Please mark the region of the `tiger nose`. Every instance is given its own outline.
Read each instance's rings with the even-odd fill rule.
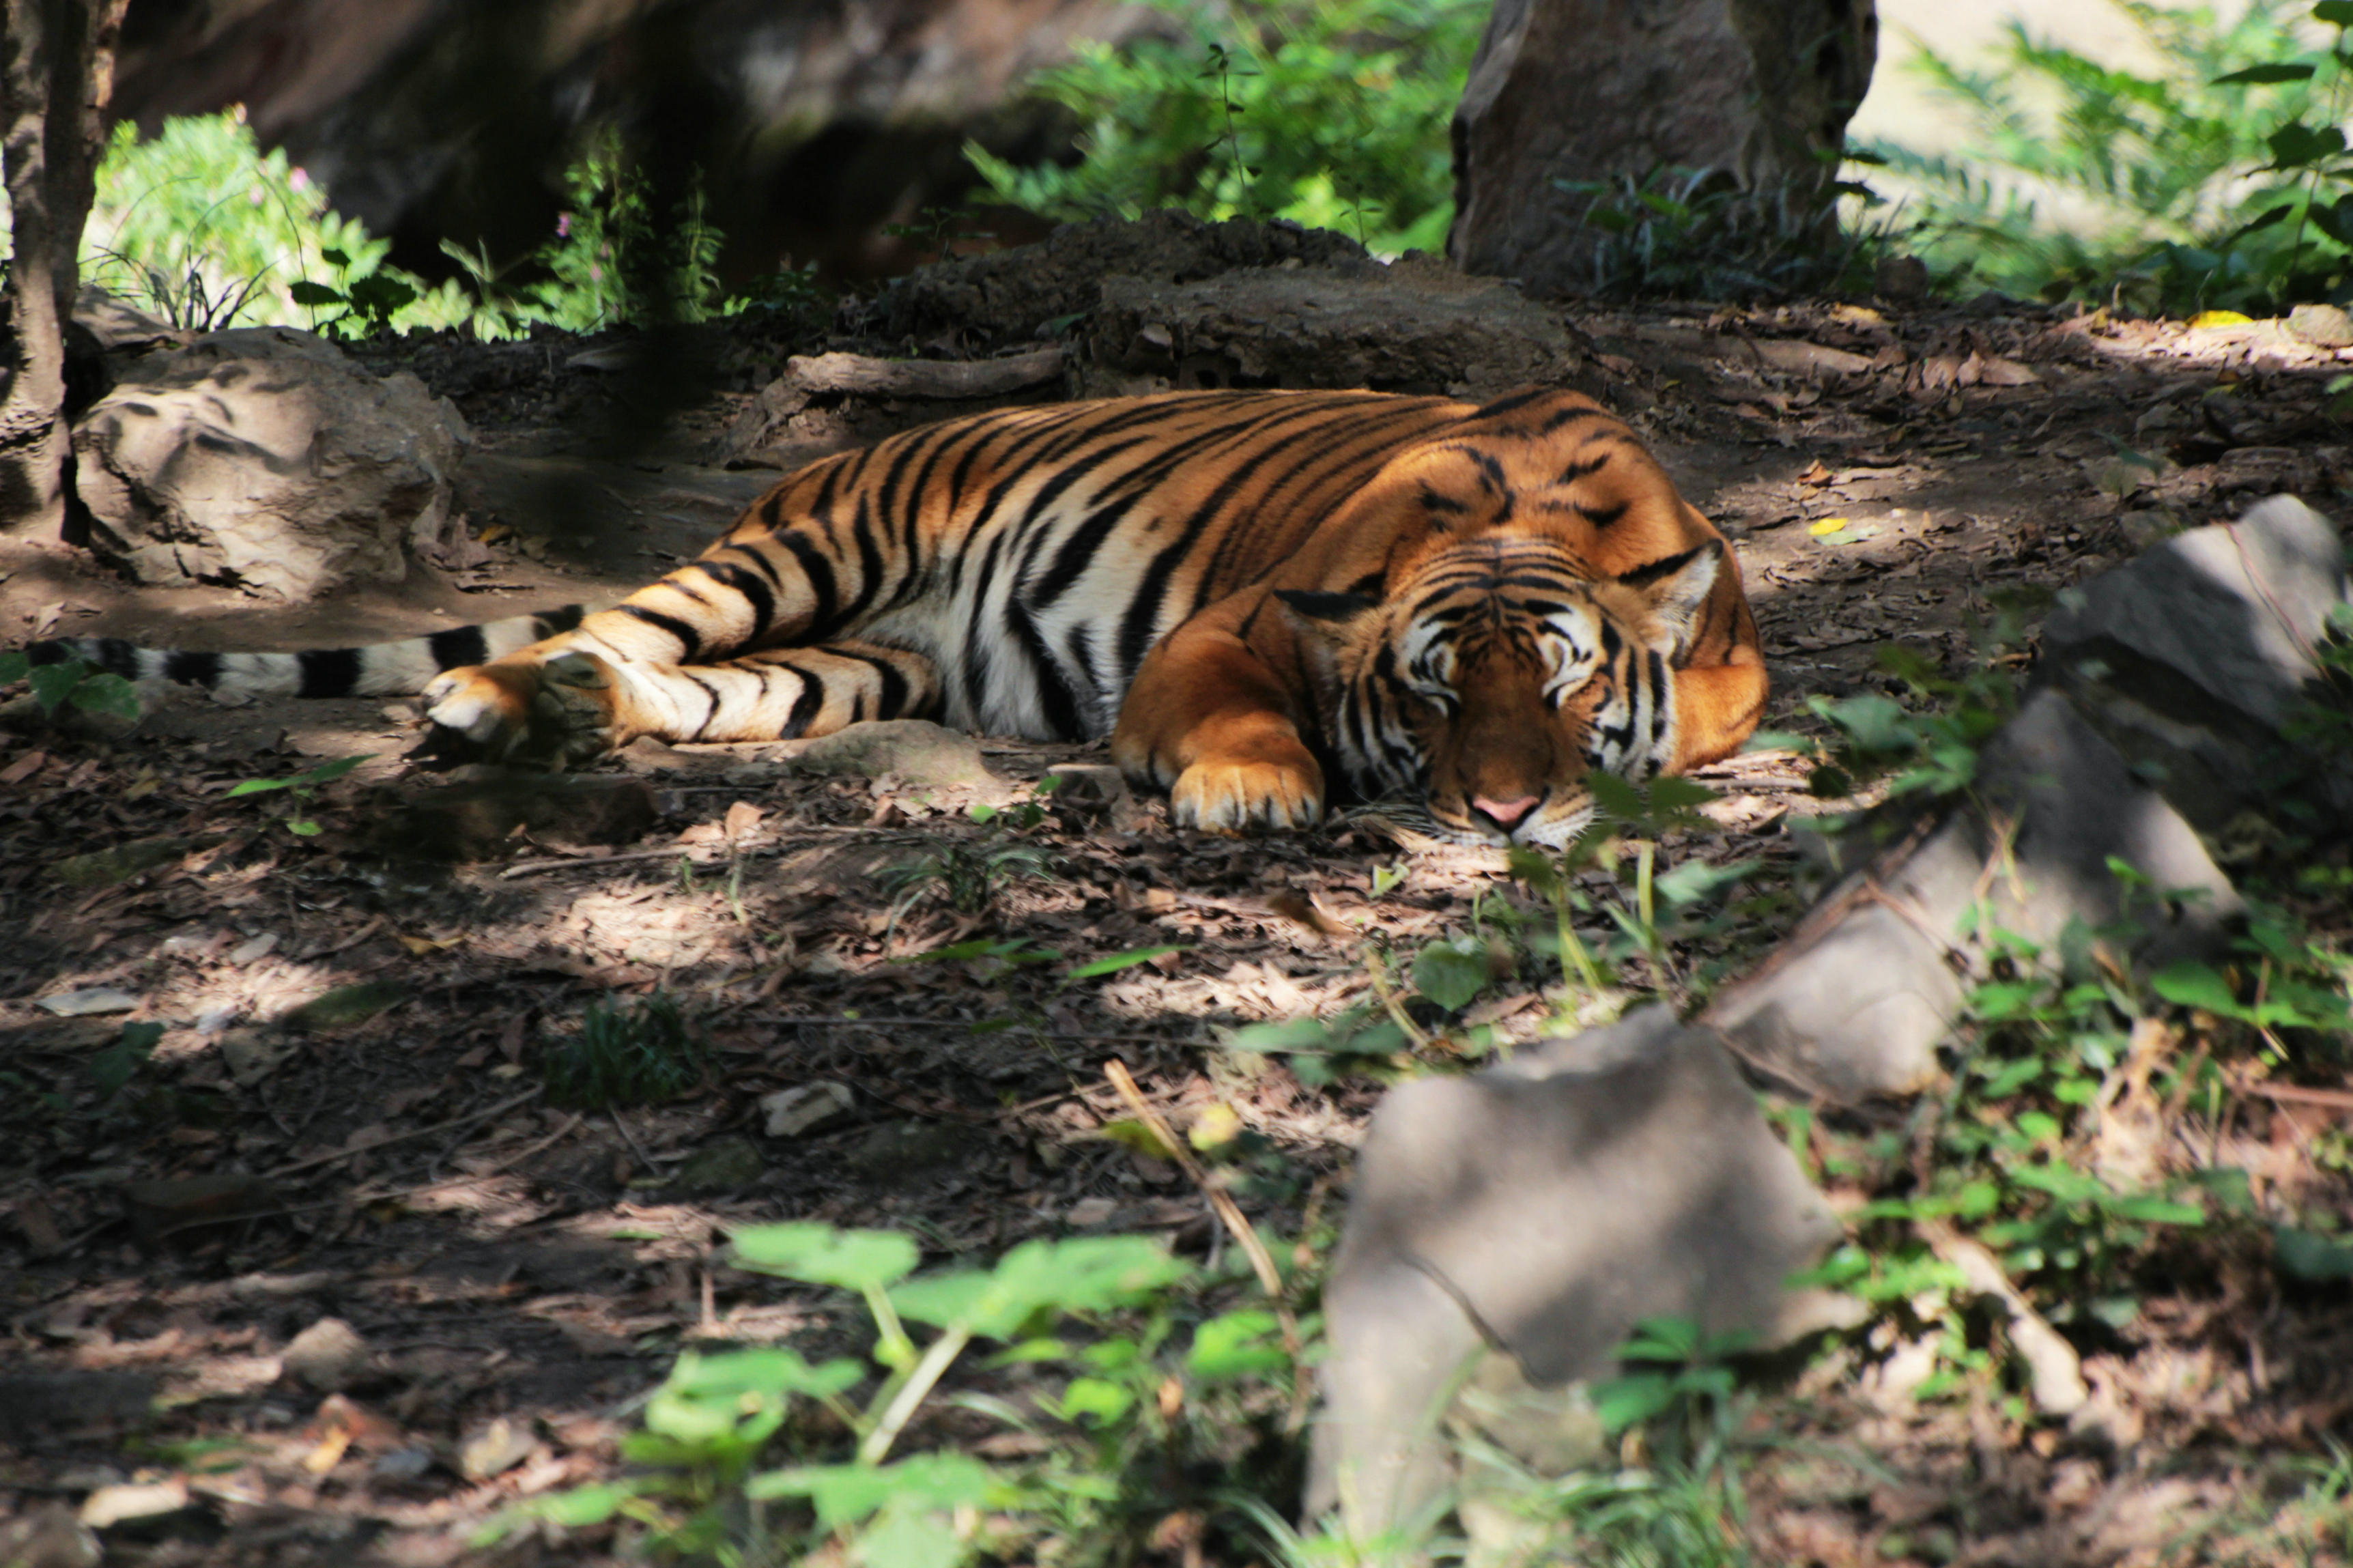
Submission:
[[[1480,796],[1472,797],[1470,804],[1473,810],[1490,820],[1507,835],[1513,833],[1535,810],[1539,803],[1539,796],[1531,795],[1508,800],[1500,800]]]

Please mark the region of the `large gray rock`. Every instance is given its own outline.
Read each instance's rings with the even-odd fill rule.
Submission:
[[[2353,808],[2353,778],[2284,737],[2310,700],[2316,669],[2311,651],[2326,636],[2329,614],[2348,601],[2344,542],[2336,527],[2299,500],[2282,494],[2256,503],[2237,522],[2188,530],[2068,593],[2044,627],[2039,678],[2073,695],[2080,710],[2194,822],[2211,830],[2241,811],[2305,791],[2342,809]]]
[[[1574,292],[1592,288],[1595,232],[1581,223],[1590,200],[1561,185],[1644,174],[1660,165],[1720,172],[1746,190],[1765,193],[1760,218],[1788,191],[1800,211],[1833,175],[1846,121],[1868,87],[1875,51],[1876,16],[1870,0],[1497,0],[1452,123],[1457,210],[1448,256],[1466,271],[1521,279],[1535,293]]]
[[[2055,691],[2036,695],[1980,753],[1974,800],[1921,833],[1908,835],[1845,878],[1757,973],[1721,992],[1702,1016],[1754,1066],[1808,1092],[1843,1103],[1919,1091],[1937,1077],[1936,1048],[1960,1011],[1968,976],[1978,971],[1981,932],[2004,930],[2049,946],[2074,921],[2104,929],[2129,917],[2139,933],[2127,943],[2134,962],[2152,965],[2219,951],[2241,901],[2189,824]],[[2111,859],[2131,866],[2168,898],[2142,900],[2129,910]]]
[[[469,439],[461,416],[406,373],[379,380],[313,334],[274,327],[218,331],[137,361],[76,429],[79,495],[93,516],[90,547],[144,584],[225,583],[271,598],[301,601],[350,581],[396,583],[406,574],[409,547],[439,543],[450,522],[451,474]]]
[[[1358,1540],[1407,1521],[1451,1480],[1454,1458],[1442,1428],[1464,1387],[1494,1384],[1479,1364],[1490,1348],[1511,1358],[1530,1384],[1556,1386],[1603,1373],[1639,1320],[1658,1315],[1693,1319],[1708,1333],[1747,1331],[1771,1340],[1799,1325],[1783,1282],[1840,1233],[1838,1225],[1767,1124],[1721,1041],[1652,1007],[1610,1026],[1543,1043],[1476,1077],[1412,1082],[1391,1092],[1376,1115],[1360,1157],[1345,1230],[1325,1300],[1332,1338],[1306,1508],[1311,1518],[1337,1507]]]

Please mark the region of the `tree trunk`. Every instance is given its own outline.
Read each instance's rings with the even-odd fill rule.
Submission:
[[[1845,124],[1869,85],[1878,31],[1873,0],[1498,0],[1452,124],[1457,213],[1448,244],[1450,257],[1466,271],[1519,279],[1535,293],[1584,292],[1594,287],[1594,236],[1582,223],[1593,197],[1562,189],[1559,182],[1599,182],[1667,167],[1715,172],[1744,191],[1792,199],[1799,211],[1826,212]]]
[[[0,162],[10,205],[12,251],[5,287],[7,329],[0,369],[0,532],[54,536],[63,530],[71,479],[71,450],[65,418],[65,333],[78,289],[77,252],[93,195],[116,43],[126,0],[6,0],[0,23]]]

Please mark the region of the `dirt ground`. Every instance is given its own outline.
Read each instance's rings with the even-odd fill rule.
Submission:
[[[517,1498],[611,1474],[638,1398],[683,1345],[848,1332],[835,1302],[723,1265],[730,1227],[791,1217],[910,1228],[935,1258],[1069,1233],[1155,1232],[1195,1256],[1223,1244],[1201,1196],[1175,1168],[1103,1135],[1124,1112],[1102,1068],[1117,1057],[1178,1127],[1223,1101],[1266,1143],[1242,1206],[1271,1236],[1328,1240],[1377,1082],[1309,1086],[1280,1061],[1227,1048],[1234,1026],[1336,1011],[1368,995],[1366,942],[1409,954],[1508,889],[1486,854],[1400,848],[1366,820],[1247,843],[1173,833],[1159,805],[1055,807],[1026,837],[1052,859],[974,915],[920,901],[893,920],[888,867],[1009,833],[970,816],[1099,752],[985,742],[991,784],[808,776],[749,748],[638,748],[612,771],[642,782],[652,824],[628,843],[579,849],[524,832],[479,861],[437,864],[380,829],[404,795],[405,709],[379,702],[215,706],[170,698],[129,737],[0,730],[0,1510],[20,1513],[124,1482],[181,1488],[185,1505],[106,1536],[109,1563],[448,1563],[481,1521]],[[1893,643],[1955,669],[1975,656],[1971,626],[2010,610],[2031,628],[2054,593],[2166,532],[2286,489],[2335,510],[2353,459],[2327,384],[2353,357],[2263,325],[2212,329],[2054,315],[1996,300],[1983,306],[1568,311],[1597,384],[1736,544],[1776,679],[1771,726],[1812,729],[1807,699],[1894,686],[1874,661]],[[2266,1464],[2313,1452],[2353,1407],[2337,1301],[2221,1298],[2207,1277],[2183,1279],[2111,1360],[2147,1439],[2124,1451],[2028,1435],[2002,1410],[1871,1405],[1863,1347],[1802,1391],[1810,1430],[1864,1457],[1775,1475],[1750,1521],[1767,1561],[1794,1563],[2145,1562],[2222,1555],[2223,1521],[2264,1520]],[[219,591],[137,592],[57,545],[0,544],[0,643],[100,632],[208,648],[336,643],[617,594],[701,543],[773,476],[704,467],[712,438],[788,352],[886,344],[779,340],[720,332],[713,382],[656,445],[620,454],[601,438],[620,392],[573,343],[376,345],[457,401],[477,431],[466,499],[485,562],[316,609],[271,610]],[[540,1066],[593,1001],[663,990],[699,1016],[715,1052],[700,1088],[658,1108],[589,1114],[546,1103]],[[1797,909],[1789,823],[1821,809],[1794,757],[1767,752],[1709,772],[1720,829],[1669,844],[1670,857],[1762,861],[1742,919],[1682,968],[1751,963]],[[766,1137],[761,1097],[819,1081],[849,1089],[847,1116],[797,1137]],[[1478,1005],[1493,1043],[1532,1036],[1551,1011],[1532,976]],[[976,936],[1054,949],[1054,963],[898,962]],[[373,760],[309,800],[231,788],[358,753]],[[362,1342],[337,1371],[304,1378],[288,1346],[329,1318]],[[1095,981],[1062,983],[1076,963],[1162,945],[1177,950]],[[614,1543],[593,1531],[526,1554],[598,1563]],[[164,1026],[143,1063],[111,1057],[127,1021]],[[1247,1544],[1214,1537],[1208,1562],[1256,1561]],[[281,1022],[330,991],[346,1005]]]

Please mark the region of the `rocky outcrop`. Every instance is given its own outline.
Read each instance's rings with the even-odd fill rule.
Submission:
[[[978,348],[1035,341],[1096,309],[1104,279],[1117,276],[1166,284],[1187,284],[1248,268],[1297,266],[1329,268],[1372,264],[1363,247],[1341,235],[1280,221],[1262,224],[1240,218],[1213,223],[1175,209],[1159,209],[1134,221],[1109,219],[1061,226],[1038,244],[937,264],[893,281],[878,296],[869,330],[884,338],[929,339],[943,333],[963,333]]]
[[[400,582],[412,548],[439,545],[451,524],[452,472],[469,439],[462,417],[406,373],[378,380],[319,337],[274,327],[218,331],[134,361],[75,429],[79,496],[90,513],[89,548],[143,584],[218,583],[281,600],[305,600],[347,582]]]
[[[1263,386],[1352,388],[1485,398],[1525,385],[1572,384],[1578,361],[1558,311],[1533,303],[1507,285],[1463,276],[1440,261],[1417,257],[1387,267],[1368,261],[1325,267],[1290,265],[1234,272],[1201,281],[1165,283],[1130,277],[1105,278],[1087,328],[1081,386],[1085,395],[1113,395],[1179,387]]]
[[[1844,125],[1867,88],[1876,48],[1873,0],[1661,0],[1634,5],[1616,0],[1499,0],[1478,50],[1452,126],[1457,209],[1448,255],[1468,272],[1521,279],[1533,293],[1569,293],[1590,288],[1593,235],[1582,223],[1590,198],[1562,188],[1561,183],[1596,182],[1664,166],[1723,172],[1744,191],[1822,190],[1835,168],[1822,154],[1842,145]]]

